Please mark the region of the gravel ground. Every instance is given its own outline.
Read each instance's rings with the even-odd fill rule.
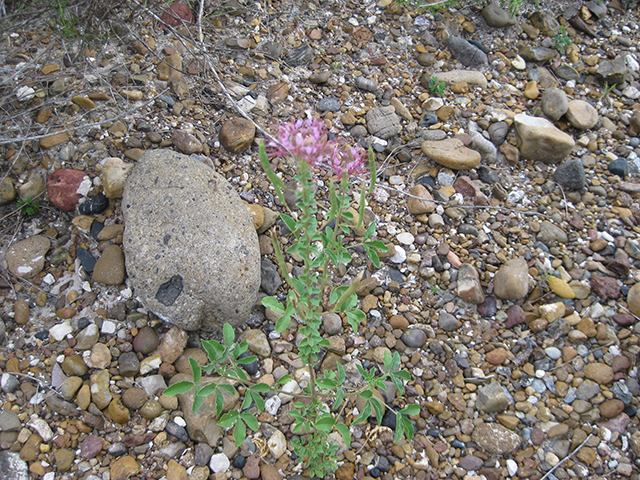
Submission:
[[[334,281],[347,283],[364,270],[358,298],[368,318],[356,334],[338,318],[326,318],[322,328],[332,342],[319,369],[341,362],[350,373],[357,364],[377,369],[385,352],[398,352],[412,377],[402,398],[386,392],[388,405],[421,404],[414,440],[393,444],[394,415],[350,428],[355,442],[339,450],[337,479],[638,479],[639,467],[638,373],[640,294],[639,196],[640,70],[638,12],[635,2],[550,2],[524,6],[515,20],[470,1],[435,13],[385,0],[374,2],[204,3],[202,24],[197,11],[173,9],[194,22],[169,28],[160,20],[169,5],[121,1],[108,10],[81,2],[56,12],[14,0],[2,22],[0,145],[3,179],[0,189],[2,340],[0,344],[0,479],[291,479],[308,477],[292,452],[290,404],[285,402],[258,416],[261,428],[235,449],[231,433],[209,423],[210,405],[193,415],[189,396],[165,397],[161,391],[190,372],[188,357],[204,361],[199,335],[170,325],[145,308],[126,270],[122,246],[127,227],[121,199],[124,180],[143,153],[162,148],[193,156],[225,177],[252,212],[262,262],[262,293],[285,295],[269,238],[271,230],[286,240],[276,214],[283,211],[256,158],[258,141],[292,118],[317,116],[335,136],[375,149],[379,183],[367,200],[369,215],[377,221],[377,237],[391,247],[378,270],[357,249],[350,264],[334,273]],[[278,335],[270,314],[258,306],[237,330],[259,356],[254,377],[265,383],[300,373],[295,325]],[[318,171],[319,196],[328,194],[328,180]],[[357,416],[357,404],[344,412],[347,424]],[[277,165],[285,180],[293,178],[289,165]],[[226,398],[225,409],[237,408],[238,398]]]

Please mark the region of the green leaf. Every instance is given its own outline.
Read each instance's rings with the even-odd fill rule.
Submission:
[[[216,416],[220,416],[221,415],[224,404],[224,396],[221,390],[216,388],[215,393],[215,398]]]
[[[366,242],[367,246],[380,252],[387,252],[388,250],[388,246],[383,242],[379,240],[375,240],[375,241]]]
[[[347,321],[354,331],[354,332],[358,332],[358,324],[363,322],[365,320],[366,316],[362,310],[358,309],[351,309],[346,312]]]
[[[291,380],[291,376],[289,374],[285,374],[276,382],[279,384],[285,384]],[[301,407],[297,407],[295,408],[299,408]],[[303,406],[305,405],[303,404],[302,404]]]
[[[254,431],[257,431],[259,427],[258,421],[257,420],[254,416],[250,414],[245,412],[246,413],[241,413],[240,416],[245,423],[250,428]]]
[[[226,323],[225,323],[223,327],[223,336],[225,345],[228,347],[232,345],[235,339],[235,333],[233,328],[230,324]]]
[[[394,439],[394,443],[397,443],[402,439],[404,432],[405,425],[403,421],[404,417],[397,415],[396,418],[396,427]]]
[[[266,152],[264,141],[262,141],[259,146],[259,156],[261,164],[263,169],[266,173],[269,179],[273,185],[276,192],[283,205],[287,205],[284,196],[283,191],[285,187],[283,180],[273,171],[269,162]]]
[[[204,397],[200,395],[195,395],[194,398],[193,408],[193,412],[197,412],[199,410],[203,403],[204,399]]]
[[[379,256],[375,250],[371,249],[367,249],[367,253],[372,263],[376,268],[380,268],[380,261]]]
[[[365,214],[366,201],[365,200],[366,192],[366,188],[364,184],[364,182],[361,186],[359,205],[357,228],[361,227],[364,220]]]
[[[260,394],[255,392],[250,392],[250,395],[253,399],[256,405],[256,407],[260,412],[264,411],[265,407],[265,403],[264,400]]]
[[[229,428],[233,426],[237,421],[238,417],[238,413],[236,410],[232,410],[221,417],[218,421],[218,425],[222,428]]]
[[[220,390],[226,391],[228,393],[235,396],[236,392],[235,388],[231,385],[224,383],[220,383],[218,386]]]
[[[418,415],[420,412],[420,407],[419,405],[414,403],[415,404],[410,404],[406,406],[399,412],[400,414],[413,415]]]
[[[188,359],[191,367],[193,377],[193,381],[196,385],[200,380],[202,371],[200,366],[197,361],[193,358],[189,357]]]
[[[383,415],[383,406],[380,401],[377,397],[373,397],[369,400],[373,406],[374,411],[375,409],[376,418],[378,425],[380,425],[382,421]]]
[[[324,432],[330,432],[335,424],[335,420],[329,412],[320,416],[314,425],[317,430]]]
[[[413,424],[409,419],[405,418],[404,419],[404,425],[405,435],[409,441],[410,440],[412,439],[414,434],[414,428]]]
[[[377,223],[373,222],[367,227],[367,229],[365,232],[364,239],[365,241],[370,239],[371,238],[372,238],[376,231],[376,224]]]
[[[351,439],[351,435],[348,427],[343,423],[337,423],[335,426],[338,431],[341,435],[348,449],[349,447],[350,449]]]
[[[343,384],[345,381],[346,377],[345,370],[342,364],[341,363],[337,363],[337,371],[338,375],[337,378],[338,384]]]
[[[245,365],[250,364],[257,360],[257,356],[253,355],[251,355],[246,357],[237,359],[237,363],[241,365]]]
[[[342,215],[347,221],[351,222],[354,218],[354,216],[352,212],[346,211],[342,213]]]
[[[262,299],[262,305],[267,308],[277,313],[284,313],[285,309],[281,302],[279,302],[274,296],[270,296]]]
[[[402,379],[402,380],[409,381],[411,380],[411,375],[408,371],[404,370],[400,370],[402,371],[393,372],[395,373],[393,375]]]
[[[340,407],[344,400],[344,391],[341,387],[337,387],[336,390],[336,396],[334,402],[334,408],[336,409],[340,408]]]
[[[217,387],[217,383],[210,383],[201,388],[200,392],[198,393],[202,396],[205,397],[211,394],[215,391]]]
[[[280,317],[276,322],[276,323],[275,327],[277,332],[281,333],[288,328],[289,324],[290,324],[291,318],[290,313],[289,315],[285,314]]]
[[[246,438],[246,426],[244,422],[240,421],[236,422],[235,429],[234,427],[233,437],[235,441],[235,447],[237,448],[241,446],[243,442]]]
[[[332,389],[337,387],[337,382],[333,380],[331,380],[327,378],[318,378],[316,381],[316,385],[320,388],[325,390]]]
[[[280,216],[283,221],[287,227],[291,232],[295,232],[296,231],[298,226],[296,220],[294,219],[290,216],[286,214],[280,214]]]
[[[186,393],[188,391],[194,386],[194,382],[182,381],[172,385],[164,390],[163,394],[168,396],[172,396]]]
[[[355,424],[357,424],[362,423],[368,419],[372,412],[372,410],[370,402],[367,402],[363,408],[363,409],[353,422]]]
[[[268,384],[264,383],[260,383],[251,387],[250,390],[254,392],[267,393],[271,390]]]

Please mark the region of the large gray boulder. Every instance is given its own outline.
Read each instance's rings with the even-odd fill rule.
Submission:
[[[245,321],[256,301],[261,279],[259,246],[256,232],[247,209],[231,185],[220,175],[194,158],[167,150],[147,151],[139,160],[127,180],[123,194],[122,207],[126,227],[123,240],[127,272],[136,296],[141,300],[144,306],[166,321],[187,330],[217,331],[224,322],[237,326]]]

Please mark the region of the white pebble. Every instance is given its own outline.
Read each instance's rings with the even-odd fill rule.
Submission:
[[[410,245],[414,243],[415,236],[408,232],[402,232],[404,233],[401,233],[397,236],[397,240],[404,245]]]
[[[55,480],[55,472],[48,472],[43,476],[43,480]]]
[[[36,415],[33,415],[27,425],[33,429],[42,439],[47,444],[53,437],[53,433],[47,422]]]
[[[230,462],[225,454],[219,453],[221,454],[215,454],[210,458],[209,466],[213,473],[222,473],[227,472],[230,467]]]
[[[33,88],[26,86],[23,86],[19,87],[16,93],[16,98],[17,96],[18,101],[22,102],[29,101],[35,96],[35,91]]]
[[[512,477],[516,475],[518,471],[518,467],[517,463],[513,460],[511,459],[507,459],[506,462],[507,469],[510,476]]]
[[[104,320],[102,325],[101,332],[103,334],[111,334],[115,333],[116,329],[116,323],[109,320]]]
[[[182,427],[186,427],[186,422],[182,417],[178,416],[176,416],[173,420],[175,424]]]
[[[276,430],[273,434],[268,441],[268,446],[269,450],[274,457],[274,458],[279,459],[286,451],[286,439],[284,435],[280,430]]]
[[[49,330],[49,334],[53,337],[55,341],[60,341],[64,339],[67,335],[73,333],[73,328],[71,325],[69,320],[68,320],[60,324],[56,325]]]
[[[279,396],[275,395],[266,400],[265,403],[265,411],[270,414],[276,416],[282,404],[282,402]]]
[[[389,260],[393,263],[399,264],[405,262],[407,257],[406,252],[403,248],[399,246],[395,246],[395,253]]]

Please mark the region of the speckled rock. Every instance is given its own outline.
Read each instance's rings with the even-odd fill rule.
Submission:
[[[472,434],[472,438],[478,445],[481,448],[488,453],[494,455],[504,455],[512,452],[520,445],[520,436],[516,433],[509,430],[500,424],[492,423],[482,423],[476,426]]]
[[[126,255],[127,272],[132,285],[144,305],[162,318],[186,330],[208,329],[215,330],[225,322],[237,325],[245,321],[254,305],[260,283],[260,253],[257,235],[246,207],[225,179],[208,167],[194,159],[167,150],[158,150],[145,153],[138,162],[127,183],[122,204],[126,227],[123,241]]]
[[[44,236],[36,235],[15,243],[8,248],[5,255],[5,259],[9,270],[13,275],[23,278],[32,278],[43,270],[45,262],[45,256],[51,245],[50,240]]]

